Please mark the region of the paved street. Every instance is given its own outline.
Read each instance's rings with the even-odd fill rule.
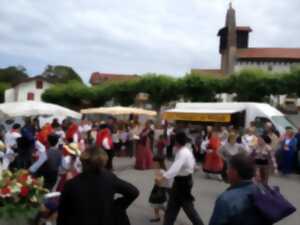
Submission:
[[[133,169],[134,159],[115,158],[116,174],[122,178],[136,185],[140,191],[140,196],[130,208],[129,213],[132,225],[150,225],[149,219],[154,215],[148,203],[149,194],[153,185],[154,179],[153,171],[138,171]],[[218,181],[204,179],[203,173],[199,171],[194,177],[195,183],[193,191],[196,199],[195,205],[197,210],[200,214],[206,224],[207,224],[211,215],[215,199],[228,185]],[[300,210],[300,177],[294,175],[290,177],[273,177],[270,184],[279,185],[283,194]],[[299,224],[300,218],[300,211],[298,211],[291,216],[280,223],[280,225],[294,225]],[[181,211],[176,224],[179,225],[186,225],[190,224],[185,216]]]

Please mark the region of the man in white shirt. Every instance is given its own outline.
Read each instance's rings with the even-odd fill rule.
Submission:
[[[11,130],[5,134],[5,144],[7,148],[7,152],[14,152],[14,148],[18,147],[17,146],[17,139],[21,137],[20,131],[21,127],[20,124],[14,124]]]
[[[166,180],[174,179],[174,181],[170,195],[170,197],[165,215],[164,221],[164,225],[173,225],[181,208],[182,208],[192,223],[194,225],[202,225],[204,224],[195,209],[193,204],[194,198],[191,193],[192,188],[193,184],[192,175],[194,171],[195,165],[195,160],[193,155],[191,151],[186,146],[187,142],[187,138],[184,132],[177,132],[175,139],[177,151],[176,155],[175,160],[170,169],[161,176],[156,178],[156,183],[160,184]]]
[[[21,129],[21,125],[19,124],[14,124],[11,130],[5,134],[4,140],[6,148],[5,156],[3,159],[3,168],[7,170],[10,164],[15,158],[15,151],[17,148],[17,139],[21,137],[20,131]]]

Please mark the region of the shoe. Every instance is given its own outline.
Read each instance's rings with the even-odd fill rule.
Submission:
[[[150,221],[151,223],[155,223],[160,222],[160,218],[153,218],[155,219],[150,219]]]

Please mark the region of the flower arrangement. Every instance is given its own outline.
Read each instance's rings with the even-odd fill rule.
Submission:
[[[37,210],[40,205],[40,202],[47,190],[43,188],[43,179],[41,178],[36,179],[31,176],[27,170],[20,170],[13,173],[7,170],[0,173],[0,218],[7,218],[9,219],[21,216],[25,217],[30,215]]]

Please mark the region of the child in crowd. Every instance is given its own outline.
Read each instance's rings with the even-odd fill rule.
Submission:
[[[161,221],[160,220],[160,210],[161,210],[165,211],[166,205],[168,198],[168,194],[170,189],[172,185],[172,180],[169,180],[165,182],[160,186],[156,184],[155,184],[152,190],[149,198],[149,202],[154,210],[154,214],[155,216],[154,218],[149,221],[153,223]],[[161,176],[166,170],[165,161],[164,157],[160,156],[157,156],[153,158],[155,171],[155,177]]]

